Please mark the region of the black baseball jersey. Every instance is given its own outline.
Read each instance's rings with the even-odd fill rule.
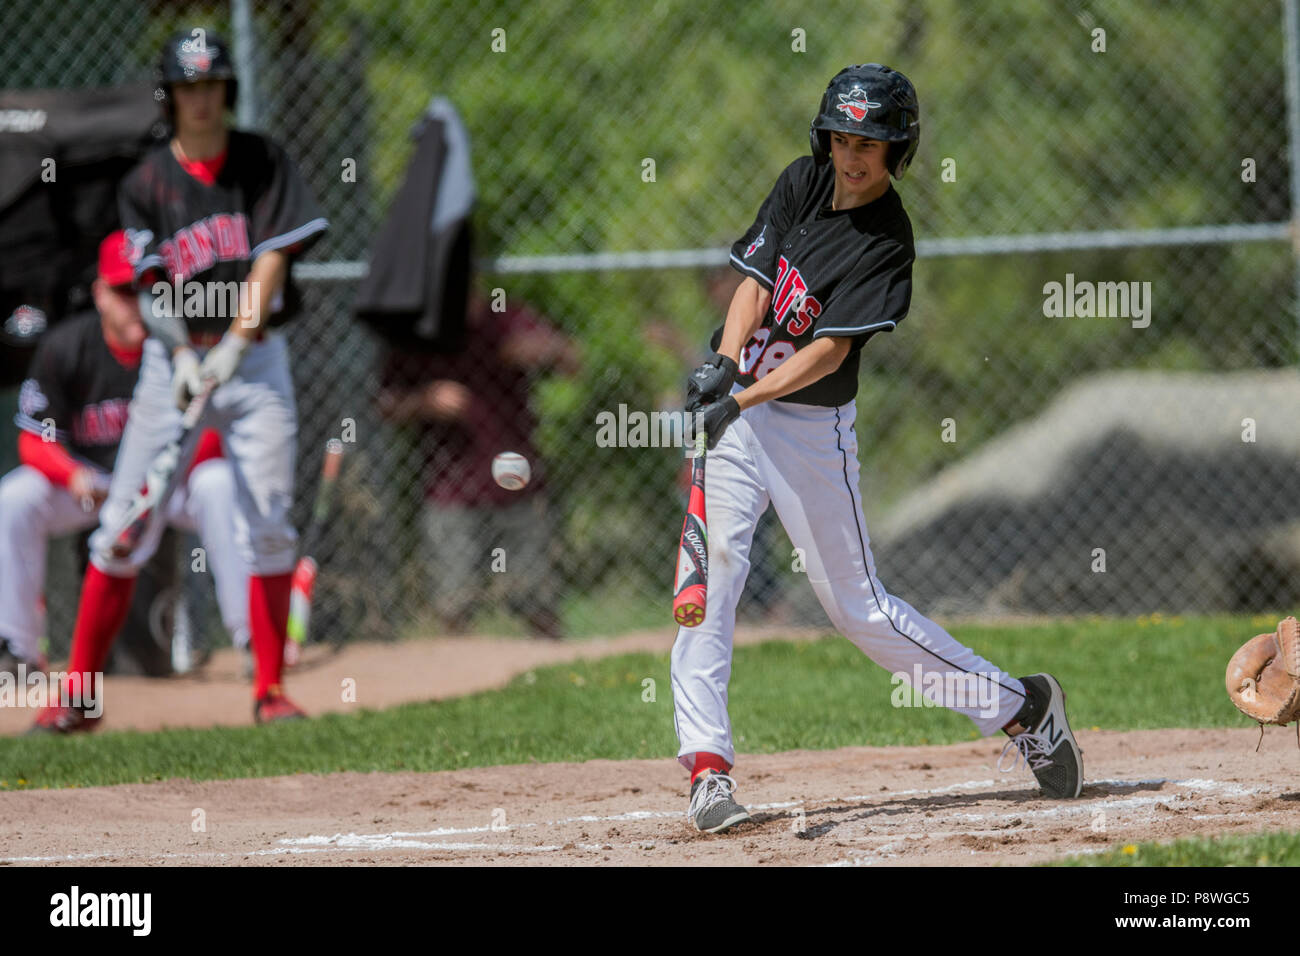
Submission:
[[[204,184],[183,169],[167,144],[152,148],[122,182],[119,192],[120,219],[131,243],[136,278],[173,283],[179,274],[183,282],[216,283],[239,282],[246,277],[255,259],[264,252],[278,249],[297,254],[309,248],[329,225],[292,161],[279,146],[259,134],[230,130],[226,159],[212,186]],[[223,314],[184,315],[190,332],[224,332],[235,316],[226,309],[216,309]],[[290,318],[298,305],[292,284],[287,279],[285,293],[272,307],[276,324]]]
[[[29,368],[29,377],[21,384],[16,425],[48,441],[51,436],[75,455],[104,470],[111,472],[127,418],[129,405],[138,377],[138,365],[124,366],[113,356],[104,338],[100,316],[93,310],[64,320],[42,338]]]
[[[807,155],[788,165],[761,206],[753,226],[733,245],[730,259],[734,267],[772,292],[772,304],[762,324],[740,353],[738,384],[748,387],[818,337],[851,337],[852,347],[838,369],[823,378],[778,400],[820,406],[839,406],[857,396],[859,353],[866,340],[878,332],[892,330],[907,314],[911,296],[911,274],[915,252],[910,221],[892,184],[880,198],[868,204],[839,212],[831,210],[835,176],[832,163],[819,166]],[[713,348],[717,348],[722,328],[714,333]]]

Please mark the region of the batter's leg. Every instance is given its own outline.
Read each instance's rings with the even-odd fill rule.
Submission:
[[[39,643],[45,625],[41,602],[46,582],[48,538],[84,530],[96,524],[98,514],[85,512],[69,491],[52,483],[42,472],[22,464],[0,481],[0,639],[8,643],[10,652],[22,661],[33,664],[40,658]]]
[[[265,340],[250,347],[234,377],[214,393],[213,400],[221,416],[224,442],[234,474],[238,506],[235,510],[235,541],[249,569],[249,625],[255,665],[254,690],[260,716],[263,704],[273,698],[286,706],[274,705],[275,718],[302,714],[284,699],[281,686],[292,573],[297,557],[297,535],[290,521],[296,448],[297,419],[286,346],[279,333],[271,333]]]
[[[750,450],[753,439],[746,412],[725,432],[716,449],[708,453],[705,469],[709,567],[706,615],[699,627],[679,629],[671,654],[671,674],[676,732],[679,740],[679,761],[694,773],[700,771],[700,761],[718,757],[728,769],[736,760],[727,705],[736,609],[750,566],[750,549],[756,522],[769,502]]]
[[[102,709],[98,686],[86,683],[103,670],[112,645],[129,611],[139,568],[153,555],[164,530],[164,508],[156,508],[134,551],[124,559],[113,558],[109,553],[115,528],[144,481],[150,463],[180,429],[181,414],[174,403],[170,386],[171,368],[165,350],[156,338],[145,341],[140,373],[119,448],[107,500],[100,512],[100,525],[90,537],[90,563],[83,581],[68,667],[68,693],[84,701],[95,700]],[[38,718],[38,726],[58,711],[68,708],[50,708]]]
[[[835,409],[768,402],[753,423],[765,453],[760,459],[760,470],[776,510],[795,547],[802,550],[810,583],[834,625],[873,661],[913,685],[920,678],[918,690],[939,689],[937,702],[969,717],[984,736],[1011,723],[1027,699],[1022,684],[961,643],[907,603],[887,593],[877,578],[859,495],[859,472],[853,403]]]
[[[149,466],[156,456],[180,431],[182,414],[175,405],[171,388],[171,365],[163,346],[154,337],[145,341],[139,378],[129,407],[128,418],[116,459],[108,496],[100,513],[100,525],[90,539],[91,563],[101,571],[116,578],[133,578],[156,550],[166,525],[166,505],[155,509],[133,553],[124,558],[114,558],[109,553],[114,529],[144,483]],[[197,440],[197,428],[193,437]]]
[[[180,529],[197,533],[204,551],[206,568],[211,573],[222,620],[235,648],[245,648],[248,642],[248,569],[235,543],[235,513],[237,506],[234,472],[227,459],[213,458],[200,463],[190,473],[183,487],[179,489],[168,512],[169,522]]]

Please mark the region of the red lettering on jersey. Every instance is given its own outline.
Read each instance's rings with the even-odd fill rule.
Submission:
[[[220,261],[241,260],[250,258],[250,244],[246,217],[241,213],[229,214],[216,214],[182,228],[171,238],[160,243],[159,254],[163,259],[169,279],[179,273],[185,280],[210,269]]]
[[[168,239],[161,243],[159,249],[159,253],[164,262],[167,281],[172,281],[174,276],[180,274],[180,264],[176,257],[175,244],[172,240]]]
[[[796,306],[796,314],[789,322],[787,328],[789,333],[793,336],[801,335],[811,326],[812,322],[820,313],[822,309],[821,303],[814,296],[805,296]]]
[[[105,404],[103,409],[108,435],[115,440],[119,440],[125,427],[129,407],[129,403],[125,400],[114,400]]]
[[[217,261],[214,247],[215,243],[211,225],[216,216],[209,219],[196,222],[187,230],[190,234],[198,266],[196,271],[201,272],[211,267]]]
[[[798,270],[781,257],[779,261],[778,281],[773,299],[774,320],[778,328],[785,320],[792,306],[802,312],[807,292],[807,284]],[[807,328],[807,321],[802,322],[799,331],[795,331],[795,323],[799,320],[793,320],[789,328],[790,334],[799,334]]]
[[[128,417],[129,407],[129,399],[111,399],[100,403],[84,407],[76,417],[73,424],[73,437],[77,444],[89,446],[111,446],[119,443]]]
[[[251,247],[246,216],[241,213],[236,213],[230,217],[236,241],[235,253],[231,258],[246,259],[251,256]]]
[[[199,264],[191,233],[188,227],[177,232],[174,240],[177,257],[180,265],[180,273],[187,278],[197,274]]]
[[[778,271],[777,278],[774,288],[772,305],[774,312],[775,324],[779,327],[783,319],[783,312],[780,306],[782,301],[786,296],[786,292],[795,272],[783,254],[778,260]]]
[[[212,217],[212,226],[216,239],[217,257],[223,260],[237,258],[236,253],[238,241],[235,232],[233,217],[225,214],[219,214]]]
[[[102,432],[102,424],[99,418],[97,405],[83,408],[74,428],[74,436],[79,444],[87,445],[100,444],[100,439]]]

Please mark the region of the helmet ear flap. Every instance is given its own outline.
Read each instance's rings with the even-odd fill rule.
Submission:
[[[830,160],[829,143],[829,135],[826,131],[817,129],[811,124],[809,131],[811,152],[816,165],[823,165]]]
[[[890,151],[887,158],[890,171],[896,180],[901,180],[910,164],[919,144],[918,138],[908,141],[896,141],[890,143]]]

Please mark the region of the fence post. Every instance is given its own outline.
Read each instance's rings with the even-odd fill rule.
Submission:
[[[1283,26],[1285,86],[1287,106],[1289,150],[1288,156],[1291,208],[1291,240],[1294,262],[1294,276],[1295,342],[1298,360],[1300,357],[1300,14],[1297,10],[1297,0],[1283,0]]]
[[[255,37],[249,0],[232,0],[231,6],[235,68],[239,83],[236,111],[237,127],[244,129],[257,129],[257,111],[255,63]]]

